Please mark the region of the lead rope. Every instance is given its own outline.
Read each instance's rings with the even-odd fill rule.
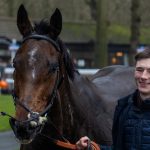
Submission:
[[[0,116],[7,116],[16,120],[13,116],[10,115],[5,112],[0,112]]]
[[[93,141],[92,142],[89,138],[87,145],[87,150],[100,150],[100,146],[96,143]]]
[[[91,144],[91,140],[89,139],[87,143],[87,150],[92,150]]]

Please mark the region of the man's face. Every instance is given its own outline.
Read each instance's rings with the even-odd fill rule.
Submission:
[[[135,68],[135,78],[138,90],[140,91],[141,95],[145,97],[149,97],[150,99],[150,58],[145,58],[147,59],[144,59],[137,61]]]

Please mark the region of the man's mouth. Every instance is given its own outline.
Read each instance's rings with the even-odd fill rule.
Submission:
[[[141,87],[145,87],[150,84],[150,83],[143,82],[139,82],[139,84]]]

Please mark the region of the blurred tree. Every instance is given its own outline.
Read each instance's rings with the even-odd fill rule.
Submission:
[[[95,50],[95,57],[94,61],[95,63],[95,67],[103,67],[108,65],[108,51],[107,46],[108,42],[107,35],[107,14],[107,0],[86,0],[86,2],[90,5],[91,9],[91,15],[92,15],[96,22],[96,33]]]
[[[14,0],[7,0],[8,10],[8,15],[9,17],[13,17],[14,13],[14,6],[13,8],[14,4]]]
[[[131,0],[131,31],[130,46],[131,46],[130,51],[129,60],[129,64],[132,65],[134,64],[134,58],[136,51],[137,48],[139,44],[140,30],[141,17],[140,8],[140,0]]]
[[[50,14],[49,7],[49,0],[44,0],[42,3],[42,8],[44,8],[43,11],[43,15],[46,16],[49,14]]]
[[[96,7],[96,0],[85,0],[88,5],[89,5],[91,10],[91,14],[92,18],[96,21],[96,17],[97,13],[95,12],[97,12]]]
[[[96,11],[97,9],[96,18],[96,37],[95,54],[95,66],[98,67],[103,67],[108,65],[108,50],[107,46],[108,42],[107,37],[107,26],[108,28],[107,23],[107,0],[97,0],[97,5],[96,3],[97,8]]]

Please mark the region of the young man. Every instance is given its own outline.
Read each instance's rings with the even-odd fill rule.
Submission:
[[[113,139],[113,150],[150,150],[150,48],[148,47],[142,52],[138,53],[135,57],[136,64],[135,65],[135,71],[134,75],[137,86],[137,90],[132,94],[126,97],[119,100],[115,111],[113,125],[112,133]],[[87,144],[89,140],[88,137],[82,137],[76,144],[78,149],[82,150],[87,148]]]

